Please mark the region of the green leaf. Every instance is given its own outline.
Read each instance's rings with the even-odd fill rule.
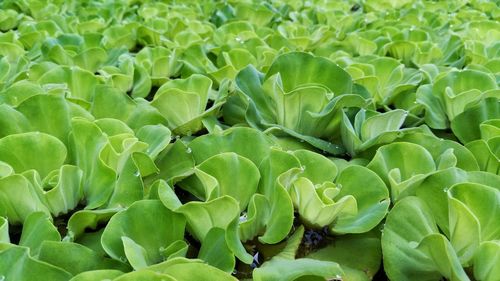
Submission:
[[[68,144],[68,137],[71,127],[70,121],[74,114],[71,109],[71,105],[63,96],[49,95],[35,95],[23,101],[16,109],[23,114],[29,121],[31,126],[31,130],[38,131],[49,134],[56,137],[65,144]]]
[[[172,188],[163,180],[158,180],[152,184],[151,189],[149,196],[149,199],[159,199],[164,205],[166,207],[170,210],[174,211],[178,209],[182,204]]]
[[[310,180],[315,184],[321,184],[329,181],[333,181],[337,175],[337,168],[335,164],[327,158],[320,154],[307,150],[297,150],[292,153],[300,162],[300,166],[302,170],[301,176],[306,178]]]
[[[425,121],[431,128],[438,129],[445,129],[449,127],[449,121],[445,113],[444,106],[438,97],[433,94],[432,85],[427,84],[419,87],[416,94],[417,98],[417,102],[423,105],[425,109]]]
[[[164,207],[160,201],[156,200],[142,200],[134,202],[128,209],[119,212],[110,219],[103,233],[101,241],[104,249],[113,259],[126,260],[126,252],[122,237],[128,237],[143,248],[150,262],[156,263],[162,261],[161,248],[165,249],[172,243],[183,238],[184,233],[185,221],[182,216],[171,211]]]
[[[499,268],[497,265],[500,260],[500,244],[497,239],[496,241],[486,241],[482,243],[476,251],[474,258],[474,276],[477,280],[494,281],[500,273]]]
[[[122,168],[118,177],[115,187],[107,205],[107,207],[122,206],[128,206],[135,202],[144,198],[144,186],[141,177],[142,173],[147,175],[156,172],[157,169],[152,160],[146,154],[139,152],[133,152],[131,156],[129,156]]]
[[[167,274],[163,274],[147,270],[144,270],[140,271],[136,271],[125,274],[118,277],[112,280],[117,281],[138,281],[142,280],[161,281],[174,281],[178,280],[176,279],[171,276]]]
[[[337,233],[364,233],[378,225],[386,215],[388,211],[390,202],[388,189],[380,178],[375,173],[364,167],[354,165],[348,167],[341,172],[336,182],[337,186],[341,186],[340,191],[336,198],[342,198],[349,195],[355,197],[357,208],[357,213],[353,215],[348,214],[340,216],[329,229]]]
[[[337,263],[306,258],[295,259],[295,255],[304,234],[304,228],[301,226],[287,241],[285,248],[277,255],[270,260],[265,262],[262,266],[254,270],[252,275],[254,280],[258,281],[275,280],[295,280],[298,278],[306,276],[317,276],[327,278],[334,278],[338,279],[343,273],[340,267]]]
[[[86,247],[76,243],[52,241],[46,241],[41,244],[39,260],[61,268],[74,275],[84,272],[94,270],[105,270],[103,269],[126,271],[130,270],[129,266],[119,261],[104,257]]]
[[[121,209],[102,209],[100,210],[80,210],[72,214],[67,223],[67,227],[68,231],[67,236],[72,240],[77,239],[83,235],[87,229],[94,230],[100,225],[107,223],[112,216],[117,213]]]
[[[443,139],[437,137],[433,135],[428,134],[421,132],[415,132],[417,133],[408,134],[398,140],[405,142],[409,142],[417,144],[425,148],[432,156],[437,161],[443,154],[452,152],[453,155],[456,159],[456,167],[468,171],[475,171],[479,170],[478,164],[471,151],[462,145],[457,142],[451,140]],[[439,171],[445,167],[438,167]]]
[[[250,202],[248,206],[247,212],[240,216],[239,233],[240,238],[242,242],[247,242],[245,241],[252,240],[256,236],[264,232],[266,228],[266,225],[270,219],[271,206],[269,201],[264,195],[256,193],[251,197]]]
[[[282,79],[285,92],[289,92],[300,86],[311,85],[320,85],[336,95],[345,94],[349,94],[352,89],[352,84],[350,75],[330,60],[320,57],[316,57],[306,53],[296,52],[286,54],[282,55],[277,58],[266,74],[265,79],[267,79],[276,73],[280,73]]]
[[[424,252],[434,263],[433,267],[441,274],[445,277],[450,280],[461,280],[466,281],[470,280],[460,264],[460,263],[449,241],[441,234],[435,233],[437,234],[431,234],[427,236],[421,241],[416,249]]]
[[[168,260],[179,257],[185,257],[188,251],[189,245],[183,240],[177,240],[165,249],[163,250],[162,255]]]
[[[29,181],[23,176],[18,174],[14,174],[0,179],[0,215],[7,217],[10,223],[15,224],[22,224],[31,213],[40,211],[49,215],[51,214],[45,205],[41,200],[37,192]]]
[[[470,266],[470,261],[476,249],[479,245],[481,239],[480,228],[480,223],[468,207],[460,201],[453,198],[449,197],[448,201],[450,232],[450,241],[462,265],[466,266]]]
[[[86,271],[74,276],[74,277],[69,280],[72,281],[88,281],[103,280],[108,279],[113,280],[117,277],[123,274],[123,272],[116,270],[94,270],[90,271]]]
[[[13,106],[17,106],[27,99],[33,96],[43,94],[43,90],[41,86],[37,84],[27,80],[22,80],[12,84],[11,86],[2,91],[2,95],[1,95],[0,99],[6,103]]]
[[[67,165],[63,165],[58,171],[56,170],[52,171],[42,182],[41,188],[44,190],[43,197],[50,212],[55,216],[66,213],[75,208],[83,197],[82,181],[83,175],[82,171],[78,167]]]
[[[66,160],[67,152],[66,148],[62,142],[53,136],[44,133],[36,132],[29,132],[31,133],[26,133],[10,135],[0,139],[0,161],[3,161],[9,164],[18,174],[28,170],[33,169],[37,171],[43,179],[46,175],[51,171],[59,168],[64,162]]]
[[[182,258],[175,258],[165,262],[149,267],[148,270],[172,276],[174,280],[181,281],[197,280],[204,281],[216,280],[225,281],[236,281],[237,279],[229,274],[221,270],[211,266],[199,260],[188,259]]]
[[[208,77],[201,75],[195,74],[186,79],[171,80],[160,87],[155,95],[151,105],[157,108],[161,114],[165,117],[168,123],[168,127],[173,130],[183,125],[196,118],[204,112],[208,99],[209,92],[213,83]],[[201,123],[199,122],[190,127],[190,132],[194,133],[201,129]]]
[[[279,181],[279,176],[293,168],[297,168],[301,165],[296,157],[289,153],[273,149],[267,158],[263,160],[258,169],[261,171],[262,179],[259,185],[259,192],[268,198],[270,205],[270,212],[269,219],[266,224],[266,229],[263,235],[259,237],[259,241],[269,244],[276,244],[285,238],[291,230],[293,223],[294,213],[293,204],[288,192],[283,185]]]
[[[203,260],[210,265],[218,268],[226,272],[230,273],[233,271],[235,264],[235,260],[234,256],[231,251],[228,247],[225,237],[225,230],[214,226],[207,234],[203,242],[198,255],[198,258]]]
[[[335,242],[306,256],[308,258],[316,260],[329,261],[338,263],[344,272],[341,276],[346,280],[365,281],[372,280],[379,269],[381,262],[382,254],[380,242],[380,237],[377,237],[376,233],[374,231],[363,234],[335,236]]]
[[[431,234],[438,235],[439,231],[434,221],[431,211],[422,200],[414,197],[406,197],[396,203],[396,204],[387,216],[381,239],[384,259],[384,269],[388,277],[392,280],[413,280],[413,276],[417,276],[421,280],[438,280],[441,276],[436,267],[436,261],[431,259],[427,254],[415,248],[423,239]]]
[[[240,209],[241,211],[245,210],[252,195],[256,192],[260,178],[260,173],[256,166],[249,160],[235,153],[221,153],[210,158],[201,163],[197,168],[202,171],[215,178],[218,184],[216,195],[217,197],[225,195],[228,195],[236,199],[239,203]],[[207,198],[211,197],[207,193]]]
[[[332,199],[339,191],[333,183],[326,183],[316,188],[311,181],[304,177],[300,177],[292,183],[289,191],[291,199],[301,218],[305,224],[312,226],[316,228],[321,228],[334,222],[335,219],[344,213],[347,215],[353,215],[358,212],[355,198],[349,195],[339,198],[336,202]]]
[[[194,139],[194,140],[188,144],[192,151],[196,163],[200,163],[213,156],[225,152],[234,152],[252,161],[256,166],[260,165],[261,161],[269,154],[269,147],[273,144],[270,138],[256,129],[241,127],[233,127],[220,133],[214,133],[201,136]]]
[[[3,217],[0,217],[0,243],[10,243],[9,230],[9,225],[7,219]]]
[[[70,273],[60,268],[41,261],[36,260],[30,257],[28,248],[16,246],[0,251],[0,271],[6,280],[27,280],[40,281],[45,280],[64,281],[69,280],[72,276]],[[30,270],[24,270],[28,268]]]
[[[360,136],[362,141],[367,141],[380,135],[385,132],[396,131],[402,126],[405,119],[408,113],[403,110],[398,110],[396,109],[379,115],[375,115],[368,118],[363,122],[360,131]]]
[[[226,195],[207,202],[201,202],[191,201],[180,207],[179,207],[177,211],[185,216],[188,224],[188,230],[195,238],[203,244],[210,230],[215,227],[225,230],[225,238],[229,248],[241,261],[250,264],[253,260],[252,256],[247,253],[240,241],[237,227],[240,211],[238,203],[235,199]]]
[[[79,100],[87,101],[91,101],[93,97],[96,85],[98,85],[99,81],[93,73],[75,66],[70,67],[57,65],[51,67],[38,78],[37,82],[43,85],[46,84],[66,84],[69,91],[69,97]]]
[[[24,246],[30,248],[30,254],[33,256],[38,256],[44,241],[60,241],[61,237],[57,229],[52,222],[52,218],[45,213],[41,212],[32,212],[26,219],[24,223],[21,237],[19,243],[20,246]]]
[[[28,119],[22,114],[10,106],[6,104],[0,104],[0,137],[8,136],[9,135],[22,133],[30,130],[30,124]]]
[[[481,138],[487,141],[489,139],[494,137],[500,135],[500,119],[489,119],[491,120],[484,121],[480,126]]]
[[[454,168],[450,168],[445,170],[439,171],[431,175],[414,187],[415,195],[427,202],[428,207],[432,210],[433,216],[442,232],[450,238],[450,229],[447,191],[455,184],[464,182],[477,183],[494,187],[498,185],[500,179],[495,175],[483,172],[466,172],[462,170]]]
[[[135,270],[139,270],[145,268],[149,265],[154,263],[149,259],[147,251],[140,245],[136,243],[131,239],[126,236],[121,237],[123,245],[126,258],[130,264]]]
[[[498,227],[496,222],[500,219],[500,210],[499,206],[500,198],[500,191],[497,186],[495,187],[490,187],[485,185],[473,183],[459,183],[450,188],[449,193],[451,198],[460,202],[466,207],[477,221],[480,228],[480,237],[472,237],[481,241],[494,240],[500,238],[500,230]]]
[[[150,157],[155,158],[165,149],[170,142],[171,133],[168,128],[160,124],[156,125],[147,125],[143,127],[138,130],[136,135],[139,140],[149,145],[146,152]]]
[[[431,154],[423,147],[415,144],[402,142],[396,142],[380,147],[370,163],[366,167],[375,172],[384,180],[385,184],[391,188],[391,198],[396,201],[410,183],[423,179],[427,174],[432,172],[436,169],[434,161]]]
[[[72,135],[73,149],[75,156],[77,166],[81,168],[84,173],[83,188],[87,203],[86,208],[90,209],[102,206],[109,198],[113,191],[116,179],[116,172],[101,158],[103,148],[109,143],[106,137],[95,123],[81,119],[72,119],[73,130]]]
[[[477,161],[479,165],[480,170],[495,174],[500,175],[500,152],[500,137],[493,137],[486,141],[482,139],[472,141],[466,144],[466,146],[472,153]]]
[[[192,150],[184,144],[181,140],[176,140],[173,144],[169,144],[163,152],[159,154],[155,161],[155,163],[159,170],[158,174],[149,176],[145,180],[146,183],[153,182],[158,179],[165,179],[170,185],[189,176],[194,172],[195,162],[193,158]]]
[[[451,121],[451,128],[453,132],[460,141],[465,144],[469,142],[481,138],[480,129],[480,124],[485,121],[491,119],[498,119],[500,115],[500,99],[491,97],[483,99],[478,103],[470,107]]]

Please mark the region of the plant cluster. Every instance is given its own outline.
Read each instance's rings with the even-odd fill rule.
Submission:
[[[0,2],[0,280],[14,281],[163,280],[208,280],[302,281],[325,280],[364,281],[387,275],[390,280],[498,281],[500,277],[500,6],[499,0],[348,0],[188,1],[110,0],[4,0]]]

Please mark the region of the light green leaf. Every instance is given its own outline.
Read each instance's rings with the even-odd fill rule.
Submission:
[[[482,139],[472,141],[466,144],[466,146],[472,153],[475,157],[479,165],[480,170],[495,174],[500,175],[500,137],[493,137],[486,141]]]
[[[435,171],[436,167],[431,154],[423,147],[415,144],[402,142],[396,142],[380,147],[372,160],[366,167],[375,172],[384,180],[385,184],[391,188],[391,198],[396,201],[399,197],[411,183],[420,181],[429,173]]]
[[[494,281],[498,277],[500,273],[500,269],[497,265],[500,260],[500,243],[497,239],[496,241],[486,241],[482,243],[476,251],[474,258],[474,277],[478,280],[490,281]]]
[[[75,208],[83,197],[82,181],[83,175],[82,171],[77,167],[68,165],[64,165],[58,170],[52,171],[42,182],[40,188],[43,189],[43,197],[50,212],[55,216],[66,213]]]
[[[179,257],[185,257],[189,249],[189,245],[183,240],[178,240],[173,243],[169,245],[166,249],[163,249],[162,253],[161,253],[166,260],[168,260]]]
[[[68,137],[71,126],[70,120],[74,115],[71,109],[71,105],[63,96],[49,95],[35,95],[23,101],[17,108],[18,111],[22,113],[29,121],[31,125],[31,130],[34,130],[53,135],[66,144],[68,144]]]
[[[155,160],[155,163],[160,172],[156,175],[153,174],[145,179],[145,183],[153,182],[158,179],[165,179],[169,184],[173,184],[193,174],[195,165],[191,148],[187,147],[181,140],[176,140],[173,144],[169,144],[162,153],[161,152]]]
[[[263,160],[258,169],[261,171],[262,179],[259,185],[259,192],[268,198],[270,205],[270,211],[269,220],[266,224],[266,229],[263,235],[258,239],[262,242],[269,244],[274,244],[279,242],[287,236],[293,225],[293,204],[288,192],[279,180],[279,176],[293,168],[297,168],[301,165],[297,158],[290,153],[284,152],[279,150],[273,149],[267,158]]]
[[[467,109],[462,113],[456,116],[456,118],[452,120],[451,124],[451,128],[453,132],[460,141],[464,144],[477,139],[481,138],[480,131],[480,124],[485,121],[489,119],[498,119],[500,115],[500,99],[491,97],[483,99],[478,103],[472,106]]]
[[[43,179],[46,175],[51,171],[59,168],[64,162],[66,160],[67,152],[66,148],[62,142],[53,136],[44,133],[36,132],[10,135],[0,139],[0,161],[3,161],[9,164],[18,173],[20,173],[32,169],[36,170]]]
[[[30,130],[30,124],[28,119],[22,114],[10,106],[6,104],[0,104],[0,137],[8,136],[9,135],[22,133]]]
[[[270,219],[271,206],[269,201],[264,195],[256,193],[251,197],[250,202],[248,206],[247,212],[240,216],[239,231],[239,235],[242,242],[247,242],[245,241],[252,240],[256,236],[264,232],[266,228],[266,225]]]
[[[500,238],[500,230],[498,227],[497,223],[500,219],[500,209],[499,205],[500,199],[500,190],[496,187],[490,187],[485,185],[474,183],[458,183],[451,187],[449,191],[450,197],[466,206],[475,219],[476,218],[480,228],[480,237],[473,237],[473,239],[478,239],[481,241],[495,240]],[[471,233],[470,237],[474,236]]]
[[[80,119],[74,119],[72,122],[73,130],[72,134],[73,152],[74,152],[77,166],[83,170],[84,174],[83,188],[87,203],[86,208],[91,209],[101,206],[106,203],[113,191],[116,179],[116,173],[101,157],[102,151],[107,144],[108,146],[108,140],[96,124],[86,120]]]
[[[207,234],[201,246],[198,256],[198,258],[203,260],[210,265],[229,273],[233,271],[235,264],[235,260],[234,256],[231,251],[228,247],[225,237],[225,230],[214,226]]]
[[[200,260],[189,259],[183,258],[175,258],[165,262],[149,267],[148,270],[172,276],[174,280],[181,281],[188,281],[192,280],[209,281],[213,280],[228,281],[236,281],[237,279],[229,274],[221,270],[209,265],[205,263]]]
[[[218,184],[216,196],[228,195],[236,199],[239,203],[240,209],[241,211],[245,210],[252,195],[256,192],[260,178],[260,173],[256,166],[249,160],[235,153],[230,152],[216,155],[202,162],[197,168],[215,178]],[[208,193],[205,198],[209,198]]]
[[[173,278],[173,277],[167,274],[163,274],[147,270],[143,270],[139,271],[136,271],[121,275],[114,279],[112,280],[117,281],[139,281],[143,280],[158,281],[177,281],[177,279]]]
[[[261,132],[255,129],[242,127],[233,127],[220,133],[214,133],[201,136],[194,139],[194,140],[188,144],[192,151],[194,158],[198,164],[217,154],[225,152],[234,152],[252,161],[256,166],[260,165],[261,161],[269,154],[269,148],[272,144],[272,140],[267,136]]]
[[[295,255],[304,234],[304,228],[300,227],[287,241],[285,248],[277,255],[270,260],[266,262],[260,267],[254,270],[252,276],[255,281],[278,280],[295,280],[298,278],[306,276],[317,276],[325,278],[334,278],[338,279],[343,273],[340,267],[337,263],[333,262],[317,260],[306,258],[295,259]]]
[[[0,217],[0,243],[10,243],[9,230],[9,225],[7,219],[3,217]]]
[[[500,119],[489,119],[491,120],[484,121],[480,126],[481,138],[487,141],[489,139],[494,137],[500,135]]]
[[[332,181],[336,178],[337,174],[337,168],[335,164],[327,158],[320,154],[307,150],[297,150],[292,153],[300,162],[300,166],[303,171],[301,174],[301,176],[306,178],[315,184],[321,184],[328,181]]]
[[[361,127],[360,134],[361,140],[366,141],[370,139],[374,138],[385,132],[396,131],[401,127],[408,113],[403,110],[393,110],[388,112],[378,115],[373,116],[366,119],[363,123]]]
[[[414,197],[406,197],[396,203],[396,204],[387,216],[381,239],[384,259],[384,269],[388,277],[392,280],[413,280],[413,276],[417,276],[421,280],[438,280],[441,276],[436,267],[436,261],[423,252],[416,248],[423,239],[431,234],[438,235],[439,231],[434,221],[431,211],[422,200]]]
[[[158,180],[152,184],[151,189],[149,196],[149,199],[159,199],[164,205],[166,207],[170,210],[174,211],[178,209],[182,204],[172,188],[163,180]]]
[[[448,279],[453,281],[457,280],[464,281],[468,281],[470,280],[466,273],[463,269],[449,241],[441,234],[435,233],[427,236],[421,241],[416,249],[424,252],[434,263],[433,267],[441,274]]]
[[[171,80],[160,87],[156,93],[151,105],[157,108],[161,114],[165,117],[168,123],[168,127],[173,130],[200,116],[205,110],[206,105],[208,101],[208,96],[213,82],[208,77],[201,75],[195,74],[186,79]],[[198,122],[189,127],[192,134],[193,133],[201,129],[201,122]]]
[[[74,276],[74,277],[69,280],[72,281],[87,281],[104,280],[108,279],[113,280],[117,277],[123,274],[123,272],[116,270],[93,270],[89,271],[86,271]]]
[[[145,268],[149,265],[154,263],[149,259],[147,251],[140,245],[136,243],[131,239],[126,236],[121,237],[123,243],[124,251],[126,258],[130,264],[135,270],[139,270]]]
[[[125,260],[126,257],[122,237],[126,236],[145,249],[149,261],[155,263],[163,260],[160,248],[166,249],[172,243],[183,238],[184,232],[185,221],[182,216],[171,211],[164,207],[160,201],[156,200],[141,200],[132,204],[128,209],[121,211],[113,216],[108,223],[102,235],[102,244],[104,249],[112,258],[116,259]]]
[[[57,229],[52,222],[52,218],[46,214],[42,212],[32,212],[26,219],[24,223],[21,237],[19,243],[20,246],[24,246],[30,248],[30,254],[33,256],[38,256],[44,241],[60,241],[61,237]]]
[[[340,198],[336,201],[333,200],[339,191],[337,187],[332,183],[326,183],[316,188],[311,181],[306,178],[300,177],[292,183],[289,192],[293,203],[304,223],[316,228],[321,228],[330,224],[338,217],[344,213],[348,216],[357,214],[357,207],[355,198],[348,195]]]
[[[345,214],[340,216],[330,227],[333,232],[340,233],[363,233],[373,228],[382,221],[387,214],[390,202],[388,189],[380,178],[375,173],[364,167],[354,165],[348,167],[341,172],[336,182],[337,186],[340,186],[340,191],[336,198],[342,198],[345,196],[352,196],[356,199],[357,212],[354,214]]]
[[[345,280],[362,281],[367,281],[372,280],[374,276],[378,271],[381,264],[382,252],[381,250],[380,239],[374,231],[362,234],[335,236],[335,242],[306,256],[308,258],[316,260],[328,261],[335,262],[339,264],[344,273],[340,276]]]
[[[49,211],[30,182],[23,176],[18,174],[14,174],[0,179],[0,215],[7,217],[10,223],[15,224],[22,224],[31,213],[39,211],[50,215]]]
[[[126,271],[130,270],[129,266],[119,261],[104,257],[88,248],[79,244],[67,242],[50,241],[46,241],[41,244],[39,260],[59,267],[74,275],[87,271],[94,270],[114,269],[115,270]]]
[[[41,261],[35,260],[29,256],[29,249],[25,247],[13,246],[0,252],[0,271],[5,280],[27,280],[40,281],[44,280],[63,281],[69,280],[72,276],[70,273],[60,268]],[[29,268],[29,271],[24,269]]]
[[[456,167],[468,171],[475,171],[479,170],[478,164],[471,151],[462,145],[457,142],[451,140],[438,138],[439,137],[422,132],[417,132],[405,135],[399,140],[405,142],[409,142],[417,144],[423,147],[428,151],[429,151],[434,159],[437,160],[445,153],[449,153],[451,148],[454,157],[456,157]],[[439,167],[437,168],[441,170],[443,168]]]
[[[467,206],[458,200],[450,197],[448,200],[450,232],[450,241],[460,261],[463,266],[470,266],[470,261],[473,256],[476,249],[478,247],[481,240],[480,223],[471,211],[467,207]]]
[[[71,241],[77,239],[84,234],[86,229],[97,230],[98,225],[102,225],[108,222],[111,217],[119,211],[119,209],[102,209],[100,210],[80,210],[72,214],[67,223],[67,228],[68,230],[67,237],[71,239]]]
[[[179,207],[177,211],[185,216],[188,224],[188,229],[193,236],[203,244],[208,233],[212,228],[217,227],[225,230],[225,238],[229,248],[241,261],[250,264],[253,260],[252,256],[247,253],[240,241],[237,227],[240,211],[238,203],[235,199],[226,195],[207,202],[201,202],[191,201],[180,207]]]
[[[142,127],[138,130],[136,135],[139,140],[149,145],[146,152],[150,157],[155,158],[165,149],[170,142],[171,134],[170,130],[166,127],[160,124],[156,125],[147,125]]]
[[[345,94],[349,94],[352,89],[352,84],[350,75],[330,60],[320,57],[316,57],[306,53],[296,52],[292,52],[278,57],[270,68],[265,77],[266,80],[276,73],[280,73],[283,83],[283,88],[286,92],[290,92],[300,86],[313,85],[320,85],[336,95]]]

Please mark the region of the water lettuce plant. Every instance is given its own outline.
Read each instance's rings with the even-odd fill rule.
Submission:
[[[86,1],[39,0],[4,0],[0,2],[0,281],[177,280],[225,281],[238,280],[272,281],[331,280],[340,281],[405,280],[498,281],[500,274],[500,56],[500,2],[496,0],[397,1],[391,0],[289,1],[211,1],[94,0]]]

